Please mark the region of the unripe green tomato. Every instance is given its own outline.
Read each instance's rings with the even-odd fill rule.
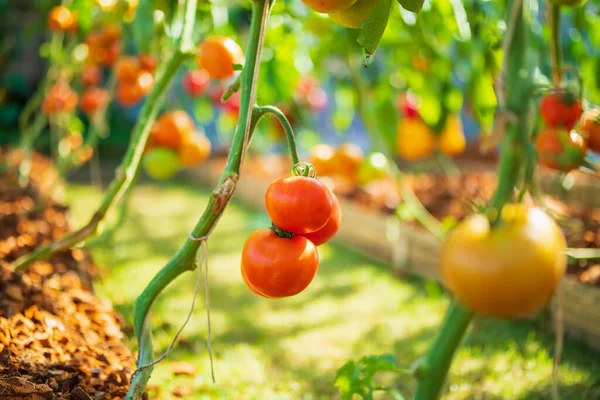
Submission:
[[[550,3],[556,6],[571,7],[579,7],[584,5],[587,1],[588,0],[550,0]]]
[[[360,185],[366,185],[376,180],[386,177],[389,173],[390,164],[387,158],[384,154],[377,152],[369,154],[360,166],[357,175],[357,180]]]
[[[330,19],[340,25],[348,28],[359,29],[362,23],[368,16],[371,10],[377,1],[375,0],[359,0],[347,9],[342,11],[329,14]]]
[[[176,152],[172,150],[158,147],[151,150],[143,156],[143,165],[144,169],[147,175],[156,180],[167,180],[176,174],[181,167],[181,163]]]

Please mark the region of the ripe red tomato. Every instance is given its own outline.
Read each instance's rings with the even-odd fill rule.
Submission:
[[[128,82],[123,82],[118,85],[116,91],[115,96],[115,100],[120,104],[126,107],[130,107],[135,105],[139,103],[142,99],[144,95],[141,91],[139,87],[134,83]]]
[[[83,93],[81,98],[80,105],[81,111],[89,115],[93,114],[97,111],[101,109],[106,106],[110,99],[109,93],[106,89],[102,88],[87,88]]]
[[[310,233],[304,234],[302,235],[311,241],[315,246],[319,246],[327,242],[334,237],[338,230],[341,224],[342,217],[342,213],[338,198],[335,194],[331,193],[333,204],[332,213],[328,221],[323,228],[317,231]]]
[[[251,234],[248,238],[242,251],[241,271],[244,281],[253,292],[266,298],[281,298],[293,296],[303,291],[312,281],[317,271],[319,259],[317,250],[314,244],[302,236],[295,236],[291,238],[282,238],[270,229],[260,229]]]
[[[581,120],[580,128],[582,136],[587,139],[587,147],[591,150],[595,152],[600,153],[600,109],[596,108],[584,112]]]
[[[227,79],[234,75],[235,72],[233,64],[244,64],[244,56],[243,51],[239,45],[231,38],[223,36],[213,36],[208,38],[201,43],[197,59],[198,66],[206,70],[213,79]]]
[[[311,233],[323,228],[331,216],[333,207],[333,202],[330,190],[325,185],[315,178],[299,176],[276,179],[268,188],[265,197],[267,213],[276,226],[286,231],[301,234]]]
[[[586,149],[586,144],[583,138],[574,131],[568,132],[564,129],[546,128],[541,131],[536,140],[536,146],[541,164],[549,168],[564,171],[569,171],[579,167],[584,161]]]
[[[183,79],[183,87],[185,91],[188,95],[192,97],[196,97],[204,94],[209,85],[210,76],[206,70],[201,69],[191,71],[186,74]]]
[[[484,214],[472,215],[459,224],[448,236],[442,247],[441,258],[439,266],[442,278],[450,291],[455,295],[458,301],[477,313],[483,316],[516,318],[529,315],[539,310],[550,298],[564,274],[567,262],[565,237],[553,219],[540,209],[511,204],[504,206],[501,222],[493,228]]]
[[[582,107],[579,98],[574,94],[570,92],[559,92],[549,94],[543,97],[540,104],[540,113],[543,120],[548,127],[556,128],[561,127],[570,130],[573,128],[579,119],[582,112]]]

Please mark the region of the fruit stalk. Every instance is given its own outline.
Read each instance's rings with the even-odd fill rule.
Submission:
[[[523,0],[509,0],[508,6],[507,33],[504,45],[505,50],[502,70],[498,78],[497,95],[499,100],[495,128],[500,130],[507,128],[501,150],[498,185],[490,205],[496,211],[494,215],[499,216],[504,205],[513,200],[516,185],[524,166],[524,156],[529,134],[527,115],[529,111],[533,89],[533,71],[535,66],[527,57],[527,38],[529,30],[529,15],[525,15]],[[464,308],[453,300],[440,329],[440,333],[430,348],[422,367],[417,370],[418,383],[415,395],[415,400],[431,400],[439,398],[454,355],[473,316],[472,312]],[[506,89],[502,86],[506,81]]]
[[[85,226],[71,233],[16,260],[13,264],[14,270],[23,270],[33,262],[45,259],[58,252],[63,251],[81,243],[90,236],[97,233],[98,227],[112,208],[131,187],[136,172],[139,168],[144,149],[149,136],[151,126],[155,120],[164,100],[164,96],[170,83],[181,65],[188,58],[194,56],[194,50],[191,36],[194,22],[194,15],[189,15],[182,31],[183,39],[173,55],[158,73],[155,86],[143,105],[138,121],[135,126],[129,146],[122,162],[109,186],[102,203]],[[187,0],[195,4],[197,0]]]
[[[252,16],[246,62],[241,74],[241,102],[240,117],[236,126],[232,146],[219,185],[211,195],[207,207],[188,238],[174,256],[152,280],[136,300],[134,306],[134,327],[139,347],[139,352],[137,364],[138,368],[151,364],[154,360],[149,322],[149,312],[154,301],[165,288],[181,274],[195,269],[194,258],[202,242],[208,238],[233,195],[239,177],[242,160],[248,144],[252,126],[252,114],[255,102],[255,93],[265,31],[269,13],[270,4],[268,0],[254,0],[252,4]],[[130,400],[141,398],[152,371],[152,367],[141,368],[134,378],[126,398]],[[196,0],[188,0],[189,3],[196,3]]]
[[[283,112],[278,108],[274,106],[256,106],[253,111],[251,132],[253,132],[255,127],[263,116],[267,114],[272,114],[276,118],[277,118],[283,127],[286,136],[291,157],[294,165],[300,162],[297,149],[296,141],[292,126]]]

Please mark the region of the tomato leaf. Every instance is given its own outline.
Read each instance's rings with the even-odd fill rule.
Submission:
[[[392,8],[392,0],[379,0],[372,9],[367,18],[361,25],[358,38],[358,42],[364,49],[368,57],[369,56],[373,55],[377,48],[387,26]]]
[[[419,13],[421,10],[423,6],[424,2],[424,0],[397,0],[400,5],[405,9],[414,13]]]
[[[133,36],[138,50],[142,53],[148,53],[153,40],[155,31],[154,26],[154,18],[153,14],[154,10],[154,0],[140,0],[139,2],[134,21],[132,25]]]

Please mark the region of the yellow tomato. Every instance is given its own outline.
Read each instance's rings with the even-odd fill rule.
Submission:
[[[444,128],[439,138],[438,145],[441,152],[449,156],[455,156],[463,153],[466,147],[466,139],[464,133],[462,122],[459,115],[450,115],[447,120]]]
[[[484,316],[517,318],[532,314],[544,306],[551,296],[565,272],[567,260],[565,252],[566,248],[566,239],[553,219],[540,209],[521,205],[509,204],[504,207],[500,221],[497,226],[492,227],[486,216],[482,214],[472,215],[459,224],[450,234],[443,245],[439,267],[444,282],[460,303],[477,313]]]
[[[313,10],[322,13],[332,13],[342,11],[347,9],[351,7],[358,0],[302,0],[304,4]]]
[[[429,157],[433,152],[435,145],[435,139],[431,130],[425,122],[418,118],[405,118],[399,122],[397,132],[397,148],[400,155],[405,159],[409,161],[413,161]]]
[[[337,12],[329,14],[330,19],[334,22],[342,26],[349,28],[358,29],[362,23],[368,16],[371,10],[376,3],[374,0],[359,0],[347,9]]]

